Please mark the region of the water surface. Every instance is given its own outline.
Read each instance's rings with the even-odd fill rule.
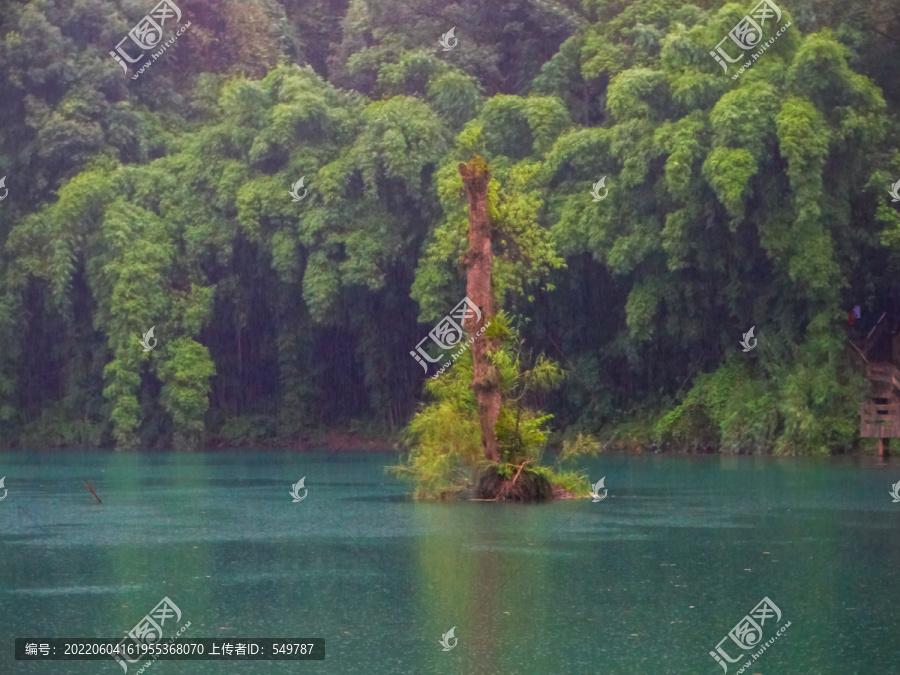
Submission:
[[[155,675],[255,673],[416,674],[723,673],[708,653],[766,595],[784,613],[780,623],[764,630],[764,642],[789,620],[791,625],[745,673],[773,674],[900,673],[900,646],[895,636],[900,623],[900,503],[893,503],[888,491],[900,478],[900,463],[841,460],[603,456],[583,462],[594,481],[605,474],[609,497],[598,503],[582,498],[538,506],[476,502],[416,503],[407,498],[407,487],[382,471],[394,455],[369,453],[7,453],[0,456],[9,496],[0,503],[0,673],[67,675],[123,673],[114,661],[17,662],[12,658],[14,637],[121,637],[166,595],[192,624],[183,637],[323,637],[326,642],[326,661],[280,662],[159,661],[146,671]],[[304,475],[309,493],[295,504],[288,491]],[[458,646],[444,653],[438,640],[454,625]],[[84,480],[93,484],[102,505],[85,489]],[[722,646],[735,657],[739,651],[734,644]],[[748,654],[727,671],[736,673]]]

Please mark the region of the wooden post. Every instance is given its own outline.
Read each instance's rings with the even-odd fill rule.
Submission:
[[[878,454],[879,458],[889,458],[889,446],[890,438],[878,438]]]
[[[467,297],[481,310],[481,318],[476,320],[475,316],[467,316],[462,327],[473,337],[487,320],[497,313],[492,286],[493,257],[491,236],[492,230],[488,212],[488,190],[491,174],[487,163],[482,157],[475,157],[466,164],[459,164],[458,169],[465,185],[469,211],[468,251],[461,262],[467,273]],[[500,459],[495,429],[501,406],[501,396],[499,386],[499,370],[489,361],[488,353],[497,350],[499,339],[490,340],[484,334],[472,343],[473,369],[473,379],[471,386],[476,394],[483,446],[486,458],[497,463]]]

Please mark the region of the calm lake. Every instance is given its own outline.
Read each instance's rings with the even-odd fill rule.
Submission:
[[[166,596],[181,609],[186,638],[227,637],[325,638],[325,661],[158,661],[145,671],[154,675],[255,673],[552,674],[583,673],[712,674],[725,672],[709,653],[719,646],[739,662],[727,666],[735,674],[758,648],[742,651],[727,634],[767,596],[783,616],[765,619],[760,647],[791,623],[744,673],[771,675],[900,673],[900,507],[888,493],[900,477],[899,460],[702,458],[606,455],[582,462],[594,481],[606,475],[607,499],[564,500],[544,505],[412,502],[407,487],[383,471],[397,456],[373,453],[285,453],[256,451],[200,454],[12,453],[0,454],[0,471],[9,494],[0,504],[0,673],[116,675],[124,671],[114,660],[29,662],[13,660],[14,637],[122,637]],[[290,486],[305,476],[306,498],[294,503]],[[445,652],[439,640],[455,626],[456,646]],[[84,486],[90,481],[102,504]]]

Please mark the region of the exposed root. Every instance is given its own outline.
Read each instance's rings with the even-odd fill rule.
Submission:
[[[554,499],[554,488],[544,476],[523,470],[530,460],[518,466],[518,470],[513,478],[509,479],[500,474],[496,466],[489,467],[479,477],[475,487],[474,497],[479,500],[536,502]]]

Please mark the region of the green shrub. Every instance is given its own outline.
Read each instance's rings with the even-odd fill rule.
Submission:
[[[426,391],[436,400],[421,407],[406,430],[410,453],[401,465],[388,467],[389,471],[415,485],[414,497],[422,499],[444,499],[468,490],[480,475],[491,469],[492,463],[485,459],[475,393],[468,384],[472,381],[473,364],[471,350],[466,350],[442,376],[426,382]],[[501,409],[496,428],[501,460],[494,470],[510,480],[521,470],[545,477],[551,483],[579,495],[588,495],[587,479],[581,474],[562,471],[560,464],[580,454],[599,451],[599,444],[591,438],[579,436],[576,441],[565,444],[553,469],[541,465],[549,431],[548,426],[552,417],[529,409],[521,403],[529,392],[551,389],[559,385],[564,375],[557,364],[540,355],[530,369],[523,366],[517,331],[509,326],[509,318],[503,312],[494,318],[485,335],[500,338],[500,349],[489,355],[500,374]]]

